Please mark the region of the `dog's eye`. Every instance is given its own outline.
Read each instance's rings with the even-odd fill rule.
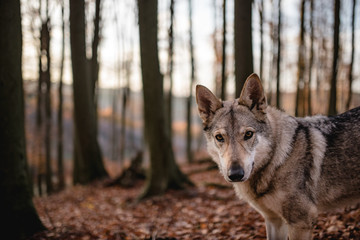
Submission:
[[[217,134],[215,137],[218,142],[224,142],[224,139],[222,135],[221,134]]]
[[[244,140],[248,140],[248,139],[252,138],[253,134],[253,132],[251,131],[246,131],[245,133]]]

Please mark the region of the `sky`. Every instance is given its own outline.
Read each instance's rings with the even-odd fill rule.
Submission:
[[[106,88],[124,86],[126,73],[121,67],[124,61],[131,59],[133,63],[130,80],[131,88],[136,91],[141,89],[140,60],[136,0],[103,0],[103,7],[102,37],[99,51],[100,63],[100,87]],[[192,0],[193,12],[193,23],[195,58],[196,74],[196,83],[214,89],[214,55],[212,35],[214,31],[215,22],[221,29],[221,8],[222,0]],[[299,28],[299,17],[300,0],[282,0],[283,28],[283,45],[281,85],[283,91],[295,91],[297,51]],[[188,0],[176,0],[174,29],[175,33],[174,78],[174,95],[185,96],[189,94],[190,68],[188,33],[189,29],[188,6]],[[39,17],[31,17],[38,7],[38,0],[22,0],[23,42],[23,76],[25,80],[36,79],[38,62],[36,46],[39,33],[36,29],[40,22]],[[59,64],[61,47],[61,10],[57,1],[50,1],[49,9],[52,27],[51,35],[52,81],[57,83],[59,76]],[[162,74],[167,72],[167,31],[169,24],[169,0],[159,0],[158,13],[158,24],[159,56]],[[233,1],[227,1],[228,43],[227,51],[228,59],[228,94],[234,93],[233,39]],[[351,6],[351,0],[343,0],[342,21],[343,61],[349,61],[350,34],[349,30],[351,16],[348,12]],[[259,65],[259,19],[257,8],[258,1],[255,0],[253,14],[253,35],[254,71],[258,73]],[[66,35],[65,82],[71,83],[71,69],[69,35],[68,29]],[[271,45],[270,38],[265,36],[265,61],[271,62]],[[353,91],[360,92],[359,68],[355,67],[355,81],[353,87]],[[269,1],[265,3],[265,17],[268,21],[271,17],[271,7]],[[87,15],[91,20],[94,10],[94,4],[89,4]],[[356,49],[355,66],[359,65],[359,55],[360,49]],[[270,69],[265,66],[264,77],[268,78]],[[356,39],[360,39],[358,19]],[[269,34],[269,26],[265,24],[265,33]],[[218,7],[216,18],[214,10],[215,3]],[[66,8],[65,16],[68,25],[68,12]],[[92,28],[90,24],[88,30],[90,37]],[[35,26],[35,31],[31,31],[31,25]],[[64,2],[68,6],[68,0]],[[359,7],[357,13],[359,17]]]

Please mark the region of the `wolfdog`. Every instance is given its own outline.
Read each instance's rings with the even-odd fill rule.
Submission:
[[[221,173],[227,181],[232,183],[238,197],[243,198],[264,217],[266,225],[267,239],[312,239],[312,227],[316,220],[318,212],[341,207],[359,202],[360,198],[360,106],[337,116],[319,116],[300,118],[296,118],[268,105],[260,79],[255,73],[247,78],[240,96],[237,100],[221,101],[207,87],[196,85],[196,97],[199,114],[203,122],[203,128],[207,141],[207,148],[209,153],[218,166]]]

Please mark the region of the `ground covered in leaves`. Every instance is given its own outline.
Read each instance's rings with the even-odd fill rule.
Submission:
[[[217,170],[197,171],[208,168],[208,163],[181,166],[184,172],[189,174],[196,187],[178,191],[169,191],[164,195],[139,202],[135,201],[141,192],[142,183],[131,189],[126,189],[115,186],[105,188],[103,181],[89,186],[75,186],[62,192],[46,197],[35,198],[34,202],[42,221],[49,230],[39,233],[31,238],[35,240],[42,239],[81,239],[85,240],[102,239],[234,239],[266,239],[265,225],[262,217],[246,203],[237,199],[231,186],[227,184],[220,175]],[[314,239],[360,239],[360,208],[354,208],[336,213],[324,213],[319,216],[313,235]]]

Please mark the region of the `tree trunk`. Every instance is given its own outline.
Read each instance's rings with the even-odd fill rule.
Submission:
[[[334,20],[333,51],[333,55],[332,74],[331,79],[330,94],[330,98],[328,111],[328,115],[336,115],[337,113],[336,105],[337,99],[337,76],[338,68],[339,46],[339,41],[340,19],[340,0],[334,0]]]
[[[45,136],[44,140],[45,150],[46,176],[45,174],[46,180],[46,189],[48,194],[54,191],[52,180],[51,155],[51,127],[52,123],[51,104],[51,88],[50,65],[51,61],[50,56],[50,20],[47,15],[44,23],[43,21],[41,32],[41,50],[42,54],[46,60],[46,62],[41,62],[41,78],[42,78],[41,82],[45,83],[46,88],[45,95]],[[46,4],[46,11],[47,13],[48,4]],[[41,61],[44,58],[40,58]]]
[[[58,113],[58,129],[57,136],[58,140],[57,144],[58,174],[58,190],[63,190],[65,187],[64,162],[63,164],[63,74],[64,68],[65,46],[65,30],[64,7],[64,2],[62,2],[62,6],[61,10],[62,14],[62,38],[61,51],[60,72],[59,83],[58,92],[59,98]]]
[[[77,141],[78,147],[78,151],[76,159],[80,162],[75,165],[81,168],[73,172],[78,175],[74,177],[75,183],[85,184],[97,179],[103,178],[108,176],[103,164],[100,147],[97,140],[96,121],[96,114],[91,85],[92,87],[92,80],[89,75],[85,50],[85,16],[84,1],[72,1],[70,3],[70,31],[71,53],[73,77],[74,110],[75,128],[75,147]]]
[[[308,71],[309,71],[308,81],[307,88],[307,105],[308,103],[307,110],[308,110],[307,113],[309,116],[312,115],[312,93],[311,89],[312,79],[312,74],[314,55],[314,27],[313,23],[314,19],[314,0],[310,0],[310,32],[311,30],[310,37],[310,52],[309,67]]]
[[[227,25],[226,16],[226,0],[223,0],[223,33],[222,52],[222,69],[221,88],[221,99],[225,100],[226,98],[226,77],[227,79],[226,72],[226,23]]]
[[[195,79],[195,70],[194,53],[193,40],[192,19],[192,0],[189,0],[189,24],[190,22],[189,31],[189,44],[190,50],[191,70],[191,74],[189,91],[189,95],[187,99],[187,129],[186,134],[187,132],[186,150],[187,154],[188,162],[193,162],[192,141],[192,133],[191,129],[192,123],[192,99],[193,97],[192,92]]]
[[[267,99],[267,103],[272,106],[273,100],[273,79],[276,79],[276,68],[277,54],[276,50],[277,42],[277,33],[275,25],[275,17],[277,13],[277,9],[276,2],[272,0],[271,7],[271,17],[269,18],[273,19],[270,22],[269,30],[271,41],[271,47],[270,45],[271,53],[271,60],[269,63],[269,69],[267,85],[268,85]]]
[[[276,107],[279,108],[280,108],[280,76],[281,72],[280,68],[281,60],[281,0],[278,0],[278,18],[277,45],[277,65],[276,70],[277,68],[276,79]]]
[[[118,160],[119,152],[118,136],[119,136],[117,128],[117,116],[118,104],[117,106],[119,93],[120,90],[118,86],[116,86],[115,89],[112,90],[112,108],[111,123],[111,127],[112,135],[111,140],[112,148],[111,146],[112,152],[112,160],[116,161]],[[118,77],[120,83],[120,68],[121,63],[119,62],[118,61],[117,67]]]
[[[43,89],[42,85],[43,85],[41,57],[42,53],[41,48],[41,42],[38,51],[38,76],[37,97],[36,120],[36,131],[37,131],[36,135],[37,147],[38,145],[37,152],[38,157],[37,162],[37,173],[36,171],[37,187],[39,196],[43,196],[42,185],[45,174],[45,167],[43,155],[43,143],[42,141],[44,136],[43,129],[43,93],[42,89]],[[43,1],[39,0],[39,4],[38,13],[41,18],[41,10],[42,2]],[[40,43],[41,41],[41,35],[40,37]],[[40,31],[41,33],[41,28]]]
[[[0,121],[0,188],[1,194],[0,203],[2,238],[7,239],[25,239],[37,232],[45,229],[40,220],[33,205],[31,190],[29,179],[26,152],[24,120],[24,101],[21,62],[22,46],[20,0],[12,1],[0,1],[0,32],[1,36],[0,43],[0,110],[1,114]]]
[[[145,188],[140,198],[143,198],[164,193],[169,188],[182,188],[187,181],[186,176],[182,174],[175,162],[173,152],[166,129],[165,121],[163,87],[163,79],[160,73],[158,56],[157,33],[157,0],[138,0],[139,27],[142,80],[143,84],[144,110],[145,134],[146,140],[150,153],[150,167],[147,176]]]
[[[43,182],[45,186],[45,180],[46,170],[43,151],[43,141],[44,137],[43,120],[44,111],[43,107],[44,103],[43,88],[42,66],[41,59],[41,48],[39,48],[38,65],[38,78],[37,97],[36,120],[36,128],[37,134],[36,139],[38,148],[37,149],[37,171],[36,175],[37,187],[39,196],[43,196],[43,188],[42,190]]]
[[[304,78],[305,72],[305,41],[304,37],[305,31],[304,23],[305,5],[305,0],[301,0],[301,12],[300,17],[301,15],[300,24],[300,37],[298,61],[298,73],[296,99],[295,111],[295,115],[301,117],[305,115],[304,108],[304,88],[305,82]]]
[[[126,144],[125,146],[126,132],[126,115],[127,111],[126,111],[128,103],[128,97],[130,92],[129,83],[129,78],[127,78],[127,83],[125,87],[123,88],[122,97],[122,104],[121,119],[121,123],[120,142],[120,149],[119,153],[120,157],[120,162],[124,163],[125,154],[125,150]]]
[[[351,44],[351,58],[348,76],[348,98],[346,104],[346,109],[350,109],[352,97],[352,91],[353,73],[354,58],[355,50],[355,14],[356,4],[356,0],[353,0],[352,13],[352,21],[351,25],[352,29]]]
[[[99,0],[95,0],[95,8],[94,29],[94,34],[92,44],[92,56],[90,60],[91,64],[91,87],[92,97],[95,105],[96,119],[97,121],[97,100],[96,89],[98,81],[99,70],[98,53],[98,48],[100,41],[100,25],[101,17],[100,13],[101,1]],[[97,122],[96,124],[96,132],[97,130]]]
[[[253,63],[252,40],[252,0],[235,0],[235,14],[234,18],[235,32],[235,79],[236,87],[235,98],[239,97],[243,86],[247,77],[253,72]]]
[[[261,3],[259,11],[260,25],[260,66],[259,71],[261,80],[264,82],[263,66],[264,60],[264,35],[263,31],[264,17],[264,0],[261,0]]]
[[[38,180],[38,186],[39,194],[42,194],[43,181],[45,180],[46,193],[50,193],[54,191],[52,180],[51,155],[51,129],[52,123],[51,100],[51,86],[50,67],[51,63],[50,54],[50,21],[48,13],[48,1],[46,1],[44,10],[45,14],[42,18],[43,8],[40,0],[39,5],[39,14],[42,22],[40,32],[39,64],[39,77],[37,111],[37,124],[39,147],[39,170],[37,178]]]
[[[221,70],[220,66],[222,63],[221,48],[219,47],[218,34],[219,30],[218,23],[218,7],[217,0],[213,0],[213,10],[214,16],[213,14],[214,22],[214,31],[212,35],[213,44],[214,54],[215,59],[213,68],[214,70],[215,95],[218,97],[222,96],[221,95],[221,80],[222,82],[221,75]]]
[[[174,16],[175,0],[170,0],[170,24],[168,34],[169,45],[168,54],[168,72],[169,88],[167,96],[167,111],[166,109],[167,114],[167,118],[166,119],[171,143],[172,141],[172,103],[173,99],[172,95],[173,83],[173,66],[174,60],[173,62],[174,46],[173,26],[174,20]]]

